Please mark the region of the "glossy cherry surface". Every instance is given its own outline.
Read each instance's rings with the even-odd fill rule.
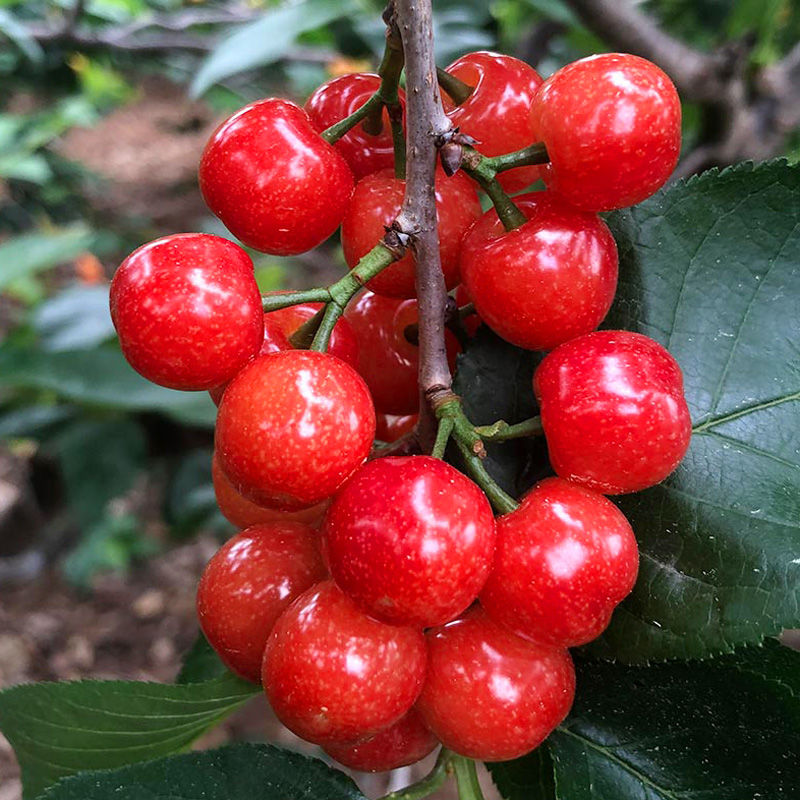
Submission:
[[[419,368],[419,347],[411,342],[406,335],[407,328],[418,323],[418,301],[384,297],[365,290],[350,303],[345,312],[345,316],[355,333],[359,346],[359,360],[358,371],[369,387],[377,410],[383,413],[403,416],[417,413],[419,405],[418,372]],[[450,368],[454,369],[456,356],[460,349],[457,339],[450,331],[446,331],[445,340]]]
[[[515,197],[514,201],[529,221],[511,231],[506,231],[494,210],[488,211],[470,230],[463,240],[461,254],[461,271],[465,286],[482,320],[508,342],[527,349],[546,350],[597,328],[612,304],[617,285],[618,263],[616,244],[606,224],[595,214],[578,211],[550,192],[536,192]]]
[[[577,338],[558,347],[543,360],[534,377],[534,389],[538,399],[551,462],[557,474],[606,494],[617,494],[639,491],[662,481],[677,467],[688,448],[691,434],[691,422],[683,390],[682,372],[674,359],[658,342],[640,334],[624,331],[599,331]]]
[[[366,739],[396,723],[408,712],[419,694],[425,677],[427,657],[424,635],[415,629],[387,625],[367,617],[329,580],[309,590],[294,602],[275,625],[264,655],[262,678],[267,697],[280,721],[304,740],[325,745],[332,742],[353,742]]]
[[[309,98],[304,107],[316,129],[321,132],[353,113],[363,106],[380,86],[380,76],[368,73],[352,73],[337,77],[319,86]],[[393,141],[388,113],[384,110],[382,116],[382,128],[379,134],[368,133],[364,128],[364,123],[358,124],[334,144],[334,148],[344,157],[357,181],[368,174],[384,169],[394,169]],[[405,109],[405,95],[400,89],[400,103]]]
[[[460,619],[445,626],[428,631],[429,665],[425,685],[416,706],[425,724],[444,745],[460,755],[484,761],[504,761],[520,757],[537,747],[567,715],[574,697],[575,673],[568,650],[545,647],[522,638],[490,620],[480,607],[475,607]]]
[[[400,416],[388,414],[376,413],[376,439],[384,442],[391,443],[396,441],[413,429],[418,420],[418,414]]]
[[[519,508],[497,519],[497,547],[492,569],[479,599],[489,616],[519,634],[544,644],[562,647],[573,647],[593,640],[605,630],[615,607],[629,594],[635,582],[638,568],[638,547],[631,527],[620,510],[599,493],[559,478],[549,478],[536,485],[522,500]]]
[[[192,390],[209,389],[232,378],[259,349],[263,336],[261,321],[261,300],[250,257],[238,246],[220,237],[203,234],[177,234],[156,240],[139,248],[125,259],[114,275],[110,292],[110,311],[124,355],[134,369],[152,382],[175,389]]]
[[[260,684],[263,655],[269,635],[278,618],[294,599],[324,578],[326,573],[319,550],[319,533],[310,527],[294,522],[273,522],[248,528],[227,541],[208,563],[198,587],[197,600],[198,616],[203,633],[226,666],[247,680]]]
[[[610,53],[588,57],[567,65],[549,77],[537,94],[531,108],[531,127],[534,138],[545,141],[551,164],[541,172],[549,188],[561,194],[573,205],[591,211],[602,211],[630,206],[650,196],[669,178],[678,160],[681,142],[681,110],[679,97],[669,77],[656,65],[642,58],[627,54]]]
[[[341,223],[353,188],[352,173],[341,155],[319,136],[305,112],[291,102],[275,98],[269,98],[243,107],[220,126],[209,140],[201,159],[199,173],[200,187],[207,205],[242,242],[258,250],[277,255],[296,254],[313,248],[330,236]]]
[[[531,135],[529,117],[531,104],[543,80],[530,65],[511,56],[484,51],[465,54],[446,68],[447,72],[473,88],[472,94],[460,105],[447,112],[454,124],[463,132],[478,140],[477,149],[486,156],[495,156],[515,151],[528,146],[536,140]],[[515,192],[527,188],[539,178],[540,170],[537,165],[512,169],[499,175],[500,184],[508,191]]]
[[[331,496],[364,461],[371,449],[375,431],[375,413],[367,386],[354,370],[338,358],[313,351],[293,350],[259,357],[244,368],[228,386],[220,404],[216,427],[215,444],[221,468],[238,491],[258,504],[289,510],[311,506]]]
[[[405,181],[395,177],[393,171],[382,171],[363,178],[357,185],[342,224],[341,239],[346,262],[351,268],[379,242],[385,233],[385,226],[390,225],[399,213],[405,190]],[[441,263],[447,289],[453,288],[459,281],[458,260],[461,239],[472,223],[481,216],[482,210],[474,185],[466,176],[459,173],[448,179],[440,169],[436,172],[436,201]],[[415,278],[415,263],[413,255],[409,252],[401,259],[383,270],[366,284],[371,291],[386,296],[404,298],[416,297]]]
[[[474,600],[487,578],[494,552],[495,528],[491,507],[482,491],[461,473],[443,461],[427,456],[377,458],[360,469],[337,495],[326,516],[323,527],[327,561],[335,583],[369,615],[390,623],[423,627],[444,624],[465,610]]]
[[[351,769],[364,772],[382,772],[413,764],[430,754],[439,745],[438,741],[428,729],[424,726],[418,713],[413,709],[399,721],[387,729],[360,743],[354,744],[332,744],[325,747],[325,752],[341,764]]]

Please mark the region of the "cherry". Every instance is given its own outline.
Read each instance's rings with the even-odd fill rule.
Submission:
[[[277,255],[288,255],[306,251],[318,245],[331,235],[341,223],[353,188],[352,173],[341,155],[317,133],[306,113],[289,101],[269,97],[242,108],[220,126],[211,137],[201,158],[199,173],[200,187],[207,205],[242,242],[258,250]]]
[[[539,483],[523,498],[518,509],[497,519],[497,548],[491,572],[480,596],[481,603],[490,617],[518,634],[544,644],[563,647],[577,646],[593,640],[605,630],[615,607],[629,594],[635,582],[638,568],[638,550],[635,537],[627,520],[615,505],[598,493],[559,478],[550,478]]]
[[[359,372],[369,386],[377,411],[395,415],[409,415],[417,413],[419,405],[419,390],[417,380],[419,365],[419,348],[407,336],[407,328],[418,323],[418,309],[416,300],[401,300],[377,295],[365,290],[352,301],[344,313],[355,333],[359,346]],[[454,369],[456,356],[460,349],[457,339],[450,331],[446,331],[445,340],[450,368]]]
[[[320,524],[328,505],[327,501],[294,512],[286,511],[260,506],[244,497],[233,485],[222,470],[215,454],[212,460],[212,480],[218,507],[225,518],[235,526],[240,529],[271,522],[290,521],[303,523],[316,527]]]
[[[529,220],[521,226],[507,233],[494,210],[487,212],[470,230],[463,240],[461,254],[461,270],[466,289],[482,319],[500,336],[515,345],[532,350],[548,350],[564,342],[595,329],[606,315],[612,303],[617,285],[618,263],[616,244],[606,224],[595,214],[578,211],[547,191],[517,196],[513,200]]]
[[[549,188],[561,194],[576,207],[592,211],[610,210],[632,205],[652,195],[670,176],[678,160],[681,141],[681,110],[679,97],[669,77],[653,63],[634,55],[613,53],[588,57],[567,65],[546,80],[532,103],[530,120],[534,138],[544,140],[551,164],[541,172]]]
[[[394,442],[413,429],[418,420],[418,414],[400,416],[388,414],[378,413],[376,416],[376,439],[388,443]]]
[[[533,143],[529,125],[530,106],[543,80],[534,69],[524,62],[511,56],[482,51],[465,54],[446,68],[447,72],[473,88],[473,92],[465,101],[447,113],[455,126],[478,141],[476,148],[485,156],[495,156],[521,149]],[[516,168],[500,174],[497,178],[507,191],[516,192],[528,187],[540,177],[540,169],[537,165]]]
[[[658,343],[643,335],[625,331],[600,331],[585,335],[559,346],[543,360],[533,378],[552,466],[557,474],[606,494],[617,494],[639,491],[660,482],[676,468],[687,450],[691,434],[691,422],[684,394],[681,370],[672,356]]]
[[[405,190],[405,181],[395,177],[393,171],[386,170],[367,176],[358,182],[342,224],[341,240],[346,262],[352,268],[384,235],[386,226],[390,225],[399,213]],[[449,178],[438,168],[436,175],[436,202],[441,262],[447,288],[453,288],[459,281],[458,258],[461,239],[468,228],[483,212],[475,189],[469,178],[460,173]],[[415,276],[415,261],[410,251],[401,259],[383,270],[366,284],[371,291],[386,296],[402,298],[416,297]]]
[[[306,102],[304,108],[316,129],[321,132],[353,113],[363,106],[378,89],[381,81],[378,75],[367,73],[352,73],[335,78],[319,86]],[[379,134],[370,134],[364,128],[364,123],[358,124],[334,144],[334,148],[339,151],[347,162],[356,180],[360,180],[365,175],[394,166],[394,149],[389,117],[385,108],[382,114],[382,128]],[[405,94],[400,90],[400,103],[405,111]]]
[[[264,688],[274,711],[284,725],[306,741],[326,745],[335,742],[355,742],[372,736],[398,722],[410,709],[420,692],[425,676],[427,656],[424,636],[419,630],[387,625],[367,617],[329,580],[312,588],[298,598],[276,623],[265,650],[262,675]]]
[[[494,552],[495,528],[491,508],[484,493],[461,473],[443,461],[427,456],[379,458],[364,465],[339,492],[326,516],[323,531],[328,564],[335,583],[371,617],[394,624],[424,627],[443,624],[464,611],[474,600],[487,578]]]
[[[331,496],[364,461],[370,452],[375,432],[375,414],[366,384],[354,370],[338,358],[314,351],[292,350],[259,357],[246,366],[230,383],[219,407],[215,440],[220,466],[237,490],[256,503],[285,510],[293,510],[313,505]]]
[[[399,721],[387,729],[360,743],[354,744],[329,744],[324,749],[326,753],[343,765],[351,769],[364,772],[382,772],[413,764],[430,754],[439,745],[438,741],[428,729],[424,726],[418,714],[413,708]]]
[[[319,535],[313,528],[294,522],[273,522],[248,528],[227,541],[208,563],[199,584],[197,596],[197,611],[203,633],[226,666],[245,679],[260,684],[263,655],[269,635],[278,618],[295,598],[324,578],[326,573],[319,550]]]
[[[220,237],[203,234],[178,234],[161,238],[142,246],[126,258],[115,273],[110,290],[110,311],[124,355],[134,369],[152,382],[175,389],[204,391],[233,377],[258,350],[262,340],[260,295],[249,256],[238,246]]]
[[[566,716],[573,702],[575,686],[574,668],[568,651],[543,646],[521,638],[489,619],[481,608],[475,607],[458,620],[427,632],[429,659],[427,678],[416,707],[424,723],[444,745],[460,755],[484,761],[503,761],[520,757],[537,747]]]

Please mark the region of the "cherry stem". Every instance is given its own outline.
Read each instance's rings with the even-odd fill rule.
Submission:
[[[544,142],[536,142],[524,148],[510,153],[487,158],[488,165],[497,173],[523,166],[538,165],[549,163],[549,156]]]
[[[477,182],[490,198],[501,221],[507,231],[517,228],[527,222],[527,218],[503,189],[496,177],[496,170],[490,159],[480,154],[473,148],[465,145],[462,168],[471,178]]]
[[[330,144],[334,144],[345,135],[360,122],[364,120],[377,110],[379,111],[383,108],[384,102],[378,90],[360,107],[354,112],[323,131],[320,135],[324,139]]]
[[[540,436],[544,434],[541,418],[537,416],[516,424],[510,424],[502,420],[486,426],[480,426],[475,428],[476,433],[484,440],[495,442],[501,442],[521,438]]]
[[[430,773],[419,781],[403,789],[392,792],[384,796],[378,800],[418,800],[430,795],[442,786],[453,772],[453,765],[452,761],[455,757],[446,748],[442,747],[433,768]]]
[[[459,307],[458,311],[458,315],[460,319],[464,319],[472,315],[477,313],[474,304],[471,302]]]
[[[344,307],[335,302],[330,302],[326,306],[318,329],[312,341],[309,349],[321,352],[325,352],[327,350],[334,327],[338,320],[342,315],[344,311]]]
[[[484,798],[477,774],[475,761],[455,754],[452,758],[452,762],[458,790],[459,800],[484,800]]]
[[[442,67],[437,67],[437,80],[440,86],[448,95],[456,105],[461,105],[469,98],[474,91],[474,87],[470,86],[464,82],[447,72]]]
[[[449,417],[445,417],[439,421],[436,439],[433,448],[431,452],[431,456],[438,459],[443,459],[447,444],[454,429],[455,424],[453,419]]]
[[[319,328],[324,316],[325,308],[322,308],[290,335],[289,340],[290,344],[296,349],[307,349],[311,346],[313,339]]]

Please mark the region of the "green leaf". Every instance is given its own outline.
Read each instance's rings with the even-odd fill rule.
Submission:
[[[182,667],[176,679],[177,684],[193,684],[220,677],[229,672],[209,643],[203,633],[199,632],[195,641],[184,659]]]
[[[45,794],[41,800],[159,800],[187,800],[201,797],[205,800],[366,800],[349,777],[318,760],[268,745],[243,743],[209,751],[190,753],[114,771],[81,774],[60,783]]]
[[[40,305],[36,310],[33,320],[34,327],[42,338],[44,349],[54,351],[92,348],[112,338],[115,333],[109,310],[109,286],[73,286],[61,292]]]
[[[200,68],[191,85],[191,93],[195,96],[201,95],[214,84],[239,73],[267,65],[282,58],[300,34],[328,24],[334,20],[348,16],[358,9],[358,4],[353,0],[303,0],[289,5],[282,5],[269,9],[258,21],[238,27],[233,34],[222,40]]]
[[[767,646],[706,662],[662,664],[645,668],[597,663],[578,663],[578,695],[570,717],[548,740],[555,767],[557,796],[562,800],[776,800],[796,796],[800,773],[800,655],[771,641]]]
[[[511,761],[486,764],[494,782],[504,800],[556,800],[553,762],[546,743],[526,756]]]
[[[30,437],[37,437],[46,434],[61,423],[75,417],[75,408],[64,405],[32,405],[27,405],[5,411],[0,416],[0,439]]]
[[[180,752],[259,691],[258,687],[228,675],[216,680],[189,685],[171,685],[117,681],[94,681],[24,684],[0,692],[0,729],[14,749],[21,768],[24,798],[32,798],[61,778],[83,770],[111,769]],[[110,797],[102,792],[94,797]]]
[[[743,164],[719,174],[714,171],[680,183],[632,209],[610,215],[610,222],[620,248],[620,290],[606,326],[640,331],[665,345],[681,365],[695,432],[688,455],[675,474],[659,487],[617,499],[639,539],[641,555],[640,577],[633,594],[620,606],[606,635],[591,647],[591,653],[628,662],[709,656],[777,634],[782,627],[800,627],[800,328],[797,323],[800,292],[800,169],[776,162],[762,165]]]
[[[94,238],[89,229],[82,225],[76,225],[50,233],[38,232],[20,235],[0,244],[0,292],[15,280],[53,267],[74,258],[89,248]]]
[[[44,52],[39,44],[31,35],[23,24],[8,11],[4,9],[0,9],[0,32],[13,41],[22,53],[34,64],[41,64],[44,59]]]

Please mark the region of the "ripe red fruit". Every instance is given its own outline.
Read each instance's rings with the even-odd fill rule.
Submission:
[[[362,742],[355,744],[331,744],[324,747],[325,752],[341,764],[351,769],[364,772],[382,772],[413,764],[430,754],[439,745],[438,741],[428,729],[424,726],[418,713],[413,709],[399,721],[389,728]]]
[[[295,522],[274,522],[248,528],[227,541],[209,562],[200,581],[197,594],[197,611],[203,633],[226,666],[247,680],[260,684],[263,655],[269,635],[278,618],[295,598],[324,578],[326,573],[319,550],[319,533],[312,528]]]
[[[351,325],[359,344],[359,362],[358,371],[368,385],[376,407],[380,412],[403,416],[417,413],[419,406],[418,372],[419,368],[419,346],[411,342],[406,335],[407,328],[418,323],[417,300],[399,300],[363,291],[347,307],[345,316]],[[450,368],[454,369],[456,356],[460,349],[457,339],[450,331],[446,331],[445,340]]]
[[[393,171],[385,170],[363,178],[357,185],[342,223],[341,239],[346,262],[351,268],[379,242],[385,233],[385,226],[390,225],[399,213],[405,190],[405,181],[395,177]],[[448,178],[441,170],[437,170],[435,183],[441,263],[448,289],[459,283],[458,258],[461,239],[472,223],[481,216],[482,210],[477,194],[469,178],[460,173]],[[371,291],[386,296],[402,298],[416,297],[415,278],[415,263],[413,255],[409,252],[401,259],[383,270],[366,284]]]
[[[425,685],[416,706],[425,724],[444,745],[460,755],[484,761],[504,761],[520,757],[537,747],[567,715],[574,699],[575,673],[568,650],[545,647],[521,638],[490,620],[482,609],[475,607],[462,618],[443,627],[428,631],[429,665]]]
[[[638,566],[638,550],[636,540],[628,521],[615,505],[598,493],[559,478],[550,478],[539,483],[523,498],[518,509],[497,519],[497,547],[492,569],[479,599],[490,617],[520,635],[543,644],[561,647],[573,647],[593,640],[607,628],[614,609],[634,587]]]
[[[612,303],[617,286],[618,262],[616,244],[606,224],[595,214],[579,211],[547,192],[537,192],[513,198],[529,221],[511,231],[506,231],[494,210],[490,210],[472,227],[462,241],[461,270],[466,289],[483,321],[502,337],[515,345],[532,350],[547,350],[596,328],[606,315]]]
[[[218,507],[225,518],[240,530],[265,523],[287,521],[304,523],[313,527],[319,527],[329,502],[325,501],[311,507],[292,512],[260,506],[244,497],[233,485],[222,470],[216,453],[212,460],[212,480]]]
[[[330,236],[341,223],[353,188],[352,173],[341,155],[319,136],[305,112],[294,104],[282,99],[270,98],[243,107],[220,126],[209,140],[201,159],[199,173],[200,187],[207,205],[242,242],[258,250],[278,255],[296,254],[313,248]]]
[[[332,742],[355,742],[374,735],[394,724],[409,711],[420,692],[425,675],[427,658],[424,635],[418,630],[387,625],[367,617],[329,580],[314,587],[298,598],[277,622],[265,650],[262,675],[265,691],[275,713],[285,726],[307,741],[326,745]]]
[[[337,123],[362,107],[380,86],[380,76],[368,73],[352,73],[335,78],[319,86],[306,102],[304,108],[316,129],[321,132]],[[346,160],[357,181],[368,174],[394,166],[393,142],[388,113],[384,110],[382,116],[382,130],[376,135],[364,131],[364,123],[358,124],[333,145]],[[405,111],[405,95],[400,89],[400,103]]]
[[[110,289],[110,311],[124,355],[134,369],[152,382],[175,389],[202,390],[211,388],[232,378],[258,350],[262,340],[261,301],[250,258],[240,247],[220,237],[203,234],[179,234],[161,238],[139,248],[126,258],[116,272]]]
[[[496,156],[523,148],[533,143],[529,125],[530,106],[543,80],[534,69],[524,62],[511,56],[482,51],[465,54],[445,70],[474,89],[471,95],[460,105],[447,112],[448,116],[460,130],[478,140],[477,149],[486,156]],[[539,166],[527,166],[513,169],[498,175],[499,181],[507,191],[515,192],[527,188],[540,177]]]
[[[323,529],[328,566],[337,585],[370,616],[393,624],[426,627],[445,623],[464,611],[475,599],[487,577],[494,553],[495,527],[491,507],[480,488],[444,461],[427,456],[379,458],[368,463],[351,478],[334,500],[326,516]]]
[[[639,491],[662,481],[677,467],[688,447],[691,434],[691,420],[684,395],[681,370],[675,360],[660,344],[641,334],[623,331],[598,331],[575,339],[560,346],[545,358],[534,376],[534,389],[538,399],[551,462],[557,474],[606,494],[617,494]]]
[[[354,370],[338,358],[314,351],[291,350],[260,357],[251,362],[235,377],[226,390],[219,408],[215,440],[220,466],[237,490],[256,503],[285,510],[295,510],[313,505],[331,496],[364,461],[370,452],[375,432],[375,414],[367,386]]]
[[[681,139],[681,110],[679,97],[669,77],[656,65],[642,58],[626,54],[612,53],[588,57],[567,65],[547,79],[533,101],[530,118],[533,137],[545,141],[551,164],[541,172],[550,189],[561,194],[576,207],[592,211],[609,210],[633,205],[653,194],[668,179],[678,161]]]
[[[418,418],[418,414],[414,414],[401,416],[379,413],[376,416],[376,439],[388,443],[394,442],[413,429],[417,422]]]

